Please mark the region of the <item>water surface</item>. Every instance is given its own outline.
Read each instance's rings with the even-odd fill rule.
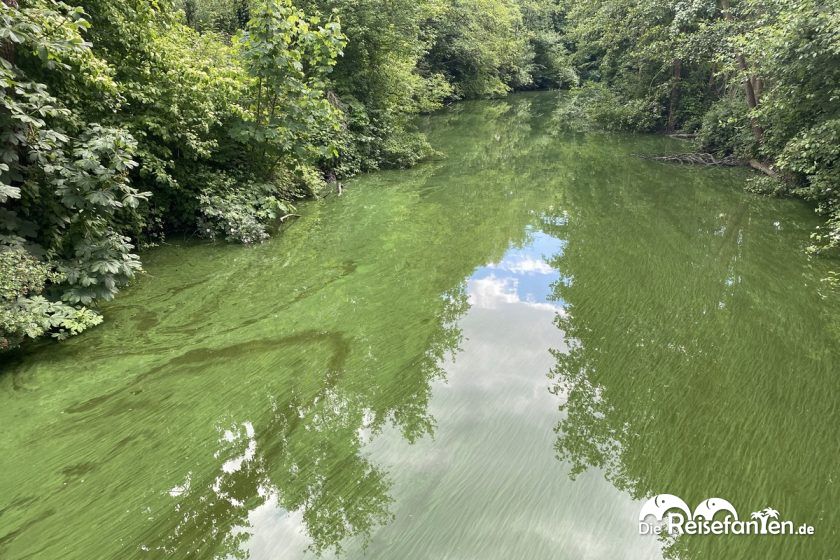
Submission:
[[[443,157],[410,170],[381,172],[352,180],[342,196],[304,205],[301,218],[270,242],[250,249],[222,244],[173,243],[145,255],[147,274],[105,309],[106,324],[59,345],[45,344],[4,361],[0,375],[0,557],[7,559],[173,558],[270,560],[323,557],[428,559],[837,558],[840,457],[840,293],[826,279],[838,263],[808,257],[803,250],[818,219],[800,202],[760,198],[741,191],[746,171],[667,166],[638,158],[635,154],[686,149],[679,142],[657,137],[562,133],[553,118],[555,94],[528,94],[497,101],[463,103],[422,123]],[[682,537],[668,542],[638,535],[638,512],[645,497],[673,493],[693,506],[712,496],[732,501],[742,518],[769,505],[783,518],[815,525],[814,537]]]

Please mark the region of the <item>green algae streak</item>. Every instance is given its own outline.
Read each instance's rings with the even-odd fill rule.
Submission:
[[[250,558],[264,560],[309,557],[424,559],[835,558],[840,545],[837,505],[840,501],[840,292],[828,279],[837,263],[808,257],[803,250],[818,219],[803,204],[743,194],[744,170],[674,167],[640,159],[633,154],[685,149],[678,142],[660,137],[554,133],[555,94],[541,93],[459,105],[422,123],[444,158],[407,171],[384,171],[352,180],[342,196],[304,205],[302,217],[269,243],[250,248],[221,244],[173,244],[147,253],[147,274],[105,309],[106,324],[62,344],[45,344],[5,359],[0,376],[0,559]],[[725,498],[745,517],[769,506],[783,519],[816,526],[814,536],[685,536],[661,541],[638,533],[641,501],[662,492],[677,495],[693,508],[707,497]]]

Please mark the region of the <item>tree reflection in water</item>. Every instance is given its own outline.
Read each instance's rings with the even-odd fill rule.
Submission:
[[[296,389],[273,402],[269,420],[256,426],[250,421],[219,427],[219,442],[214,457],[220,466],[213,480],[194,480],[189,473],[183,483],[170,490],[176,515],[160,515],[161,522],[149,529],[150,541],[160,543],[142,548],[178,558],[248,558],[255,516],[260,510],[274,517],[300,521],[307,549],[318,555],[330,549],[340,554],[342,541],[354,536],[367,540],[374,528],[391,520],[388,473],[370,462],[362,451],[363,444],[378,433],[391,420],[409,442],[433,433],[435,421],[427,412],[432,383],[446,375],[439,365],[447,353],[455,352],[462,336],[454,321],[468,308],[465,289],[460,287],[444,295],[436,319],[439,323],[430,338],[428,349],[400,372],[400,392],[392,392],[391,401],[369,402],[362,396],[343,389],[341,360],[334,357],[322,385],[313,396]]]
[[[555,318],[569,349],[553,351],[556,363],[550,374],[551,390],[560,400],[561,418],[556,427],[557,458],[569,464],[572,478],[589,468],[598,469],[618,488],[640,500],[663,492],[678,495],[693,507],[706,498],[721,497],[732,502],[741,513],[773,505],[786,519],[817,525],[816,537],[681,537],[669,543],[664,554],[676,558],[829,558],[838,547],[837,516],[832,505],[840,499],[836,483],[840,474],[836,457],[838,435],[840,395],[836,378],[840,344],[823,297],[825,266],[814,263],[774,227],[775,213],[764,203],[738,193],[641,182],[629,167],[625,181],[605,180],[612,188],[598,188],[598,181],[574,182],[561,194],[565,215],[545,219],[545,231],[568,242],[551,264],[565,276],[553,286],[553,299],[563,303],[565,311]]]

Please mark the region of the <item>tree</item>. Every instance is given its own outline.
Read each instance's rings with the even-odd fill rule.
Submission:
[[[326,96],[326,77],[335,65],[345,43],[345,39],[337,22],[329,21],[320,27],[318,17],[308,17],[300,10],[294,8],[290,0],[262,0],[254,10],[246,32],[240,37],[245,66],[256,84],[251,89],[248,119],[238,127],[237,133],[240,139],[251,142],[258,152],[257,164],[262,166],[265,177],[269,178],[283,159],[303,161],[334,155],[335,147],[324,141],[330,133],[339,131],[338,113]]]

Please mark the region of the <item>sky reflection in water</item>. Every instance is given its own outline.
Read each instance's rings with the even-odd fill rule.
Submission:
[[[549,393],[546,375],[553,363],[549,348],[563,349],[563,337],[554,324],[556,314],[565,312],[561,303],[553,299],[553,287],[562,277],[549,263],[562,254],[565,242],[529,226],[522,245],[509,248],[499,260],[477,268],[465,282],[469,309],[457,322],[464,336],[460,351],[443,363],[446,379],[435,383],[428,412],[437,420],[435,432],[410,446],[395,429],[388,429],[365,444],[364,453],[390,474],[393,520],[374,529],[369,541],[347,541],[337,556],[349,558],[506,558],[602,558],[645,559],[659,555],[657,542],[637,536],[633,521],[641,504],[615,489],[596,470],[571,481],[567,467],[553,456],[558,396]],[[303,551],[311,546],[301,512],[286,512],[269,502],[249,513],[252,534],[246,547],[252,559],[316,557]]]

